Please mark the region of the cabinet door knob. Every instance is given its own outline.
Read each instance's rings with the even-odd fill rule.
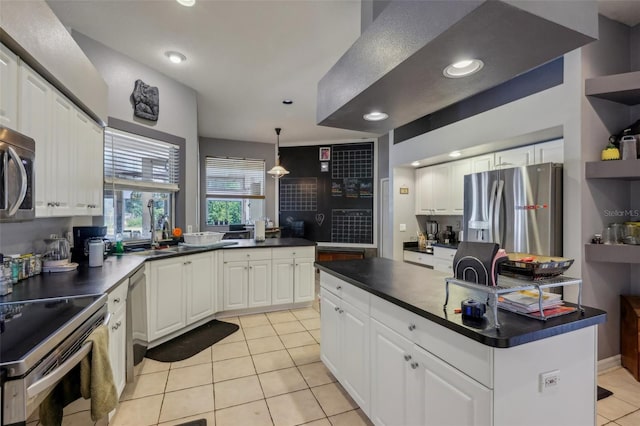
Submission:
[[[336,312],[339,311],[340,308],[339,307],[335,307],[334,309]]]
[[[249,266],[249,269],[252,269],[252,266]]]
[[[412,356],[408,354],[405,354],[404,357],[405,361],[408,361],[412,359]]]
[[[340,315],[341,314],[344,312],[341,308],[339,311]]]
[[[342,288],[343,287],[339,285],[335,288],[338,290],[341,290]]]
[[[410,364],[412,369],[417,369],[419,365],[417,362],[414,362]]]
[[[416,329],[416,325],[414,324],[410,324],[408,327],[409,331],[412,331]]]
[[[119,297],[114,299],[114,303],[119,303],[120,302],[120,298]]]

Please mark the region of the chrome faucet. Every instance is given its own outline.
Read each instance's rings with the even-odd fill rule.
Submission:
[[[155,223],[154,200],[152,199],[148,201],[147,207],[149,211],[150,217],[150,235],[151,233],[150,242],[151,248],[155,248],[159,245],[156,241],[155,232]]]

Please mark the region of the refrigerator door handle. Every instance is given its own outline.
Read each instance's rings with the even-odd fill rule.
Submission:
[[[504,189],[504,181],[500,180],[497,184],[496,198],[495,203],[493,214],[493,221],[494,237],[493,242],[500,244],[501,248],[503,246],[500,234],[501,224],[501,219],[500,215],[501,211],[501,206]]]
[[[489,216],[488,242],[494,242],[494,233],[495,215],[494,217],[495,211],[495,205],[497,193],[497,189],[498,181],[493,181],[491,190],[490,195],[489,212],[490,218]]]

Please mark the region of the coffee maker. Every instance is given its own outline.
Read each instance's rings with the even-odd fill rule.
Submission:
[[[427,246],[427,247],[431,247],[433,243],[439,242],[438,241],[438,236],[439,226],[437,221],[432,220],[428,220],[426,223]]]
[[[88,262],[89,258],[89,252],[88,248],[90,240],[99,239],[105,241],[105,255],[111,250],[111,241],[105,238],[104,238],[107,232],[107,226],[77,226],[73,228],[73,237],[72,262]]]

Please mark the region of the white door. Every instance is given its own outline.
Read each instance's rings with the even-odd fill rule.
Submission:
[[[471,161],[464,159],[466,160],[461,160],[450,163],[450,184],[449,199],[450,205],[449,209],[451,214],[456,215],[464,215],[464,176],[471,173]]]
[[[151,284],[147,290],[149,299],[148,308],[149,342],[181,329],[186,326],[185,312],[184,261],[183,257],[162,260],[158,260],[151,263]]]
[[[522,147],[499,152],[495,153],[495,168],[499,169],[526,166],[534,164],[534,149],[532,145]]]
[[[416,214],[429,215],[434,213],[433,208],[433,175],[431,167],[416,169]]]
[[[214,314],[214,300],[216,287],[215,270],[212,252],[187,256],[184,260],[185,265],[186,297],[186,318],[187,324],[190,324]]]
[[[420,347],[414,344],[413,353],[413,374],[417,375],[415,383],[419,386],[410,393],[411,403],[409,410],[414,424],[439,426],[457,426],[461,425],[476,426],[487,426],[492,424],[492,406],[493,400],[491,390],[487,388]]]
[[[0,46],[0,125],[16,130],[18,125],[17,120],[18,96],[17,87],[18,89],[18,57],[1,43]]]
[[[20,85],[19,96],[18,131],[34,139],[36,147],[35,174],[35,204],[37,217],[49,217],[51,208],[46,204],[49,202],[47,188],[48,168],[54,166],[52,157],[54,153],[51,143],[51,102],[52,90],[46,81],[24,64],[19,67],[19,77]]]
[[[321,289],[321,326],[322,344],[320,345],[321,353],[321,358],[326,367],[335,375],[338,377],[340,368],[340,355],[341,351],[340,340],[340,299],[324,289]]]
[[[223,306],[224,310],[247,308],[248,294],[248,262],[244,261],[230,261],[224,262],[223,273]]]
[[[299,259],[295,259],[294,282],[294,303],[312,301],[314,298],[315,282],[315,278],[314,258],[301,258]]]
[[[340,368],[343,374],[341,382],[350,395],[358,405],[365,413],[369,413],[370,376],[369,375],[369,340],[370,336],[369,323],[369,315],[362,312],[343,300],[342,303],[342,309],[338,311],[341,318],[342,334],[341,338],[342,358],[342,362]]]
[[[408,424],[408,415],[410,385],[409,377],[412,343],[399,334],[383,325],[374,319],[370,319],[371,333],[371,363],[370,368],[371,378],[370,418],[375,425],[394,426]],[[323,343],[325,338],[323,333]]]
[[[564,163],[564,139],[559,139],[557,140],[551,141],[534,145],[535,149],[535,164],[539,164],[551,162],[556,163]]]
[[[433,214],[442,215],[451,214],[449,209],[450,189],[449,181],[450,177],[450,165],[447,163],[430,167],[432,174],[432,204]]]
[[[273,271],[272,288],[272,304],[278,304],[293,303],[294,272],[294,261],[291,259],[273,259],[272,264]]]
[[[473,157],[469,159],[471,164],[471,173],[477,173],[494,170],[494,153]]]
[[[49,162],[56,167],[48,167],[46,180],[47,184],[47,191],[50,197],[50,201],[56,203],[51,213],[54,216],[72,216],[72,194],[76,181],[72,173],[77,161],[87,161],[83,158],[76,158],[76,150],[73,144],[73,134],[72,123],[74,108],[67,99],[56,91],[53,91],[52,116],[52,138],[51,143],[54,148]]]
[[[124,304],[120,309],[113,313],[109,323],[109,356],[114,382],[119,396],[122,392],[126,383],[126,310]]]
[[[248,306],[251,307],[266,306],[271,304],[271,260],[254,260],[249,262],[248,285]]]

